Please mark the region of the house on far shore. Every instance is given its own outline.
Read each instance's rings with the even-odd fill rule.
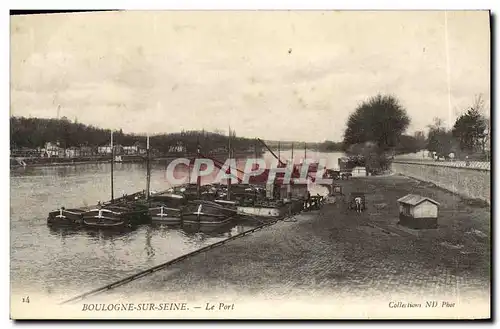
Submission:
[[[131,146],[123,146],[123,151],[125,155],[133,155],[138,154],[138,146],[133,145]]]
[[[80,148],[76,147],[69,147],[64,150],[65,154],[65,157],[69,158],[73,158],[80,157],[81,155],[81,153]]]
[[[111,155],[112,151],[111,145],[105,145],[101,146],[98,146],[97,151],[98,154],[101,155]],[[114,150],[114,154],[117,155],[123,154],[124,150],[124,148],[123,146],[118,144],[113,146]]]
[[[88,146],[81,146],[80,149],[80,156],[83,157],[89,157],[95,154],[92,147]]]
[[[47,155],[47,157],[64,157],[65,155],[64,149],[59,146],[60,145],[59,142],[53,143],[55,142],[47,142],[45,145],[45,152]]]
[[[128,146],[122,146],[123,154],[128,155],[136,155],[145,154],[146,152],[146,147],[142,144],[138,142],[137,142],[132,145]]]
[[[106,145],[102,146],[98,146],[97,151],[98,154],[101,155],[107,155],[107,154],[111,155],[111,146],[109,145]]]
[[[181,142],[179,142],[175,145],[171,145],[168,152],[171,153],[182,153],[186,152],[186,148],[184,144]]]

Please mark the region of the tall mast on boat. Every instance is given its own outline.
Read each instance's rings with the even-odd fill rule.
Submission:
[[[200,169],[198,169],[197,173],[196,171],[197,183],[197,198],[200,199],[201,197],[201,184]],[[201,149],[200,151],[200,149],[199,134],[198,132],[197,143],[197,153],[196,158],[200,158]]]
[[[294,145],[292,141],[291,148],[291,162],[293,166],[293,160],[294,156],[293,151],[294,153]]]
[[[111,191],[111,201],[115,200],[114,199],[114,154],[113,135],[113,131],[111,131],[111,138],[110,142],[111,152]]]
[[[254,160],[256,163],[257,159],[257,139],[255,139],[254,142]],[[257,191],[254,187],[254,199],[256,199],[257,195]],[[253,170],[254,169],[255,170],[257,169],[257,165],[255,162]]]
[[[306,142],[304,142],[304,162],[307,157],[307,151]]]
[[[231,129],[229,124],[229,129],[228,148],[228,153],[229,163],[230,164],[232,153],[231,142],[232,134]],[[230,201],[231,187],[231,166],[229,165],[229,176],[227,186],[227,200]]]
[[[149,134],[147,135],[146,148],[146,159],[147,173],[146,192],[146,200],[149,200],[150,194],[150,181],[151,177],[150,160],[150,141]]]
[[[278,141],[278,159],[280,159],[280,141]]]
[[[284,165],[286,164],[284,163],[283,163],[280,159],[269,147],[266,143],[259,138],[257,138],[258,141],[279,161],[279,164]]]
[[[257,139],[254,139],[254,148],[253,146],[254,150],[254,158],[257,159]]]

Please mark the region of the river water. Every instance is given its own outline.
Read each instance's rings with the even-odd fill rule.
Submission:
[[[11,290],[13,295],[43,294],[62,300],[102,286],[149,268],[249,229],[258,225],[255,221],[241,220],[212,232],[189,230],[158,225],[144,225],[130,232],[114,233],[99,231],[74,230],[49,228],[46,223],[47,213],[64,205],[68,208],[94,204],[99,200],[109,200],[111,195],[110,180],[111,164],[85,164],[72,166],[27,168],[11,170],[11,187],[10,220],[11,236]],[[144,164],[127,164],[117,163],[114,167],[114,192],[116,196],[145,189],[146,179]],[[156,164],[152,165],[151,190],[164,190],[170,187],[166,180],[165,165]],[[328,160],[328,167],[335,167],[340,153],[318,153],[308,152],[308,158],[324,158]],[[281,157],[290,158],[290,151],[280,153]],[[267,160],[272,158],[272,154],[267,153],[262,156]],[[295,162],[300,161],[298,152],[295,152]],[[238,161],[238,166],[242,166],[243,161]]]

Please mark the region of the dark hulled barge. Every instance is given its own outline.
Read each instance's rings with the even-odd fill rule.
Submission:
[[[200,200],[196,200],[188,203],[186,207],[182,209],[181,213],[182,223],[185,224],[216,225],[222,225],[230,222],[238,211],[232,207],[225,207],[211,201]]]
[[[88,210],[82,209],[66,209],[63,207],[59,208],[61,209],[50,212],[47,219],[47,224],[53,226],[78,226],[83,224],[83,214]]]
[[[148,206],[140,202],[135,202],[135,203],[116,205],[108,205],[101,207],[99,206],[84,213],[83,216],[83,223],[85,227],[98,228],[128,228],[143,224],[150,223],[151,219],[148,213]]]

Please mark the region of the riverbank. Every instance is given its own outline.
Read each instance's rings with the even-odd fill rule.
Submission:
[[[439,317],[475,315],[486,318],[489,313],[490,275],[490,208],[466,203],[458,196],[434,186],[401,176],[357,178],[349,181],[341,181],[345,194],[355,191],[366,192],[367,212],[358,214],[348,211],[342,198],[318,211],[300,214],[291,221],[284,221],[191,258],[170,268],[152,274],[84,302],[176,301],[189,303],[192,307],[189,314],[175,313],[155,314],[164,318],[172,316],[199,317],[307,318],[312,317],[346,318],[409,317],[416,318],[428,316],[430,312]],[[397,199],[409,193],[415,193],[431,197],[441,203],[438,229],[416,231],[399,227]],[[404,309],[388,306],[392,300],[420,304],[433,299],[454,303],[454,307],[446,309]],[[212,312],[193,308],[217,301],[235,304],[236,312]],[[151,314],[114,314],[115,317],[151,317]],[[98,315],[106,318],[112,313]],[[81,318],[89,315],[80,313]]]
[[[112,159],[106,158],[102,159],[87,159],[82,161],[76,160],[67,159],[63,161],[57,162],[58,161],[50,162],[25,162],[26,165],[18,165],[20,164],[12,165],[11,163],[11,169],[17,169],[39,167],[46,167],[69,166],[73,166],[89,164],[97,164],[110,163]],[[134,158],[124,158],[120,161],[115,161],[116,164],[125,163],[145,163],[145,159],[140,157],[136,157]],[[174,157],[164,157],[160,158],[153,158],[150,160],[154,163],[160,163],[169,162],[175,159]]]
[[[65,162],[43,163],[36,163],[26,164],[25,166],[21,165],[11,165],[11,169],[33,168],[46,167],[70,166],[74,166],[78,165],[89,164],[110,163],[110,160],[105,160],[99,161],[95,160],[93,161],[83,161]]]
[[[101,156],[103,157],[73,158],[10,158],[10,169],[19,169],[33,167],[44,167],[69,166],[86,164],[111,163],[111,157]],[[169,163],[178,158],[187,158],[197,156],[192,154],[175,154],[167,156],[157,156],[151,157],[151,161],[155,163]],[[123,155],[119,161],[115,161],[115,163],[145,163],[146,160],[145,155]],[[214,154],[209,154],[210,157],[223,162],[226,160],[227,154],[223,153],[216,153]],[[238,152],[233,155],[236,157],[253,157],[255,153],[245,152]],[[256,156],[262,156],[261,151]]]

